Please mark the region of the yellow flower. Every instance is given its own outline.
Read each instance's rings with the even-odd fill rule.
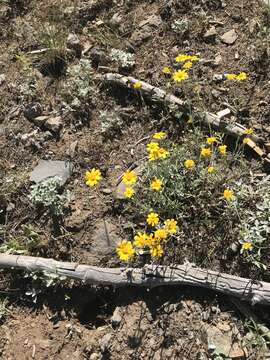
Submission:
[[[164,223],[164,227],[166,231],[170,234],[175,234],[178,230],[178,228],[177,221],[173,219],[167,219]]]
[[[192,68],[193,64],[191,61],[189,61],[185,63],[182,67],[184,69],[188,69]]]
[[[234,197],[234,193],[233,191],[229,189],[225,189],[223,195],[224,198],[228,201],[232,200]]]
[[[137,90],[140,89],[141,89],[142,85],[143,84],[139,81],[138,81],[133,84],[133,88]]]
[[[245,72],[241,72],[240,74],[236,76],[236,80],[241,81],[248,79],[247,78],[247,74]]]
[[[156,142],[151,142],[149,143],[148,143],[146,147],[147,147],[147,151],[149,152],[154,151],[158,151],[159,149],[159,144]]]
[[[211,149],[209,148],[202,148],[201,151],[201,153],[200,153],[202,157],[209,157],[211,154]]]
[[[85,176],[85,181],[88,186],[92,187],[98,184],[98,183],[101,179],[102,178],[100,170],[94,168],[89,171],[86,171]]]
[[[220,145],[218,148],[218,149],[220,153],[220,154],[225,155],[227,151],[227,145]]]
[[[194,56],[188,56],[188,60],[189,60],[193,62],[199,61],[199,57],[196,55],[192,55]]]
[[[248,144],[249,140],[248,138],[244,138],[243,141],[244,146],[245,145]]]
[[[134,196],[135,192],[133,188],[129,187],[127,187],[124,192],[125,197],[128,198],[132,198]]]
[[[154,237],[158,242],[164,240],[168,237],[168,233],[165,228],[159,228],[161,229],[157,229],[154,233]]]
[[[173,76],[173,80],[176,82],[180,82],[187,79],[189,77],[187,72],[184,70],[179,70],[175,72],[174,72]]]
[[[163,254],[163,250],[161,246],[159,245],[161,244],[156,244],[158,245],[151,246],[150,249],[150,253],[152,257],[161,257]]]
[[[159,159],[159,149],[157,150],[153,150],[149,152],[149,161],[154,161]]]
[[[159,158],[165,159],[166,158],[169,156],[169,152],[165,149],[164,148],[160,148],[158,151],[158,154]]]
[[[122,176],[122,180],[125,185],[131,185],[136,183],[137,179],[137,174],[133,171],[127,170]]]
[[[144,248],[142,247],[149,246],[149,236],[145,233],[138,232],[134,237],[134,245],[137,247]]]
[[[162,70],[163,74],[167,75],[171,74],[171,69],[169,67],[165,66],[165,68],[164,66]]]
[[[212,144],[217,142],[217,138],[215,137],[208,137],[207,140],[207,144],[211,145]]]
[[[214,173],[216,169],[214,168],[216,167],[210,166],[207,168],[208,173]]]
[[[176,62],[184,62],[188,60],[190,60],[190,56],[182,54],[179,54],[175,59]]]
[[[195,163],[194,160],[190,159],[187,159],[184,163],[185,168],[190,169],[194,168],[195,167]]]
[[[242,245],[242,250],[246,251],[251,250],[252,250],[253,246],[252,243],[248,242],[244,242]]]
[[[252,128],[249,128],[245,130],[244,133],[244,134],[248,135],[252,135],[254,131],[253,130]]]
[[[157,225],[159,222],[159,216],[158,214],[154,212],[150,212],[147,217],[146,221],[148,225],[153,226]]]
[[[156,179],[156,178],[152,180],[150,184],[150,188],[155,191],[159,191],[161,190],[163,185],[163,181],[159,179]]]
[[[236,74],[226,74],[225,77],[229,80],[236,80],[237,76]]]
[[[153,135],[153,138],[159,140],[164,139],[166,137],[166,133],[161,131],[162,132],[158,132]]]
[[[133,257],[135,253],[135,251],[133,247],[131,242],[130,241],[122,240],[118,245],[116,249],[117,255],[119,256],[120,260],[124,261],[128,261],[131,257]]]

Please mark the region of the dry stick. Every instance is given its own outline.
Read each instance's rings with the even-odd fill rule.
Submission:
[[[141,86],[139,90],[143,96],[150,97],[154,101],[160,102],[179,107],[184,113],[189,107],[187,103],[177,97],[173,95],[168,93],[160,88],[152,86],[148,83],[139,80],[129,76],[124,76],[120,74],[116,73],[106,73],[104,77],[105,82],[118,85],[124,87],[132,89],[134,84],[140,82]],[[218,115],[207,112],[201,112],[194,110],[195,114],[197,112],[202,118],[203,123],[227,134],[237,138],[245,135],[246,128],[240,124],[236,123],[232,124],[229,124],[223,121]],[[250,137],[256,144],[260,139],[256,135],[252,134]]]
[[[142,268],[102,268],[74,263],[55,261],[57,260],[28,256],[0,254],[0,268],[13,269],[19,269],[32,272],[41,271],[52,273],[69,278],[82,281],[86,283],[99,285],[126,286],[130,285],[139,286],[152,287],[164,285],[187,285],[201,287],[214,290],[222,293],[237,297],[255,304],[255,303],[270,305],[270,283],[254,281],[250,279],[243,278],[210,270],[198,268],[189,263],[182,265],[166,266],[150,265],[146,265]]]

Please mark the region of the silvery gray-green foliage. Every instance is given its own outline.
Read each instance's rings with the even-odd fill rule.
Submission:
[[[50,273],[45,271],[41,273],[35,272],[25,273],[24,277],[26,278],[30,278],[32,282],[31,281],[31,285],[28,286],[28,290],[25,293],[25,295],[30,297],[33,302],[36,303],[39,294],[42,293],[43,288],[55,287],[59,285],[65,281],[67,277],[61,276],[60,276],[56,273]]]
[[[60,183],[61,178],[57,177],[53,177],[36,184],[31,187],[31,192],[29,196],[30,200],[36,204],[40,204],[49,209],[53,215],[59,216],[63,214],[64,203],[69,200],[69,193],[59,195]]]
[[[270,241],[270,175],[261,180],[254,186],[243,185],[238,195],[244,198],[253,196],[256,202],[255,209],[244,209],[243,212],[244,218],[240,226],[240,243],[248,242],[252,243],[253,247],[254,247],[252,251],[249,255],[252,261],[256,266],[265,268],[265,265],[261,263],[260,259],[261,255],[261,251],[263,246],[268,246],[267,241]]]
[[[7,299],[3,299],[2,301],[0,298],[0,321],[4,320],[6,316],[7,316],[9,312],[7,307],[8,303]]]
[[[79,63],[78,64],[73,66],[67,70],[67,76],[68,74],[69,78],[67,81],[67,85],[70,90],[71,94],[76,94],[78,98],[82,99],[86,98],[91,90],[92,74],[92,70],[91,61],[87,59],[81,59]]]
[[[187,19],[183,19],[181,20],[176,20],[172,23],[171,27],[174,32],[178,34],[183,34],[187,32],[189,27],[189,23]]]
[[[132,68],[135,64],[134,55],[118,49],[112,49],[111,52],[111,56],[112,60],[117,62],[122,68]]]
[[[102,111],[100,111],[101,128],[101,132],[105,135],[111,135],[115,133],[120,131],[122,126],[123,126],[123,121],[116,112]]]

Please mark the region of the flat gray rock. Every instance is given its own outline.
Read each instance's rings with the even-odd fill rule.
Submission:
[[[30,176],[30,180],[36,183],[42,182],[43,181],[49,178],[55,177],[59,177],[61,180],[59,184],[64,185],[71,175],[73,170],[73,166],[70,162],[66,161],[43,160],[40,160],[37,166],[35,167]]]

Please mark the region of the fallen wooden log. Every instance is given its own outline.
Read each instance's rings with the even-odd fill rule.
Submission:
[[[190,104],[188,104],[184,101],[160,88],[153,86],[146,82],[137,79],[130,76],[126,76],[116,73],[108,73],[104,75],[104,81],[108,83],[128,88],[133,89],[134,84],[139,82],[141,86],[139,90],[142,95],[149,98],[153,101],[155,101],[176,107],[185,113],[190,113]],[[225,121],[222,115],[222,110],[220,114],[215,114],[208,112],[202,112],[192,108],[192,112],[195,116],[197,115],[206,126],[210,127],[231,136],[238,138],[244,137],[245,135],[246,128],[240,124],[236,123],[231,124]],[[258,144],[260,141],[259,137],[254,134],[248,136],[252,141]],[[265,156],[265,153],[262,149],[258,155]],[[250,147],[255,151],[254,147]]]
[[[92,284],[101,285],[111,285],[116,287],[132,285],[137,286],[152,287],[164,285],[187,285],[205,288],[213,290],[249,301],[253,304],[263,304],[270,305],[270,283],[252,280],[210,270],[198,268],[189,263],[182,265],[165,266],[153,265],[146,265],[141,268],[102,268],[74,263],[55,261],[57,260],[28,256],[0,254],[0,268],[4,269],[19,269],[30,272],[44,272],[51,273]]]

